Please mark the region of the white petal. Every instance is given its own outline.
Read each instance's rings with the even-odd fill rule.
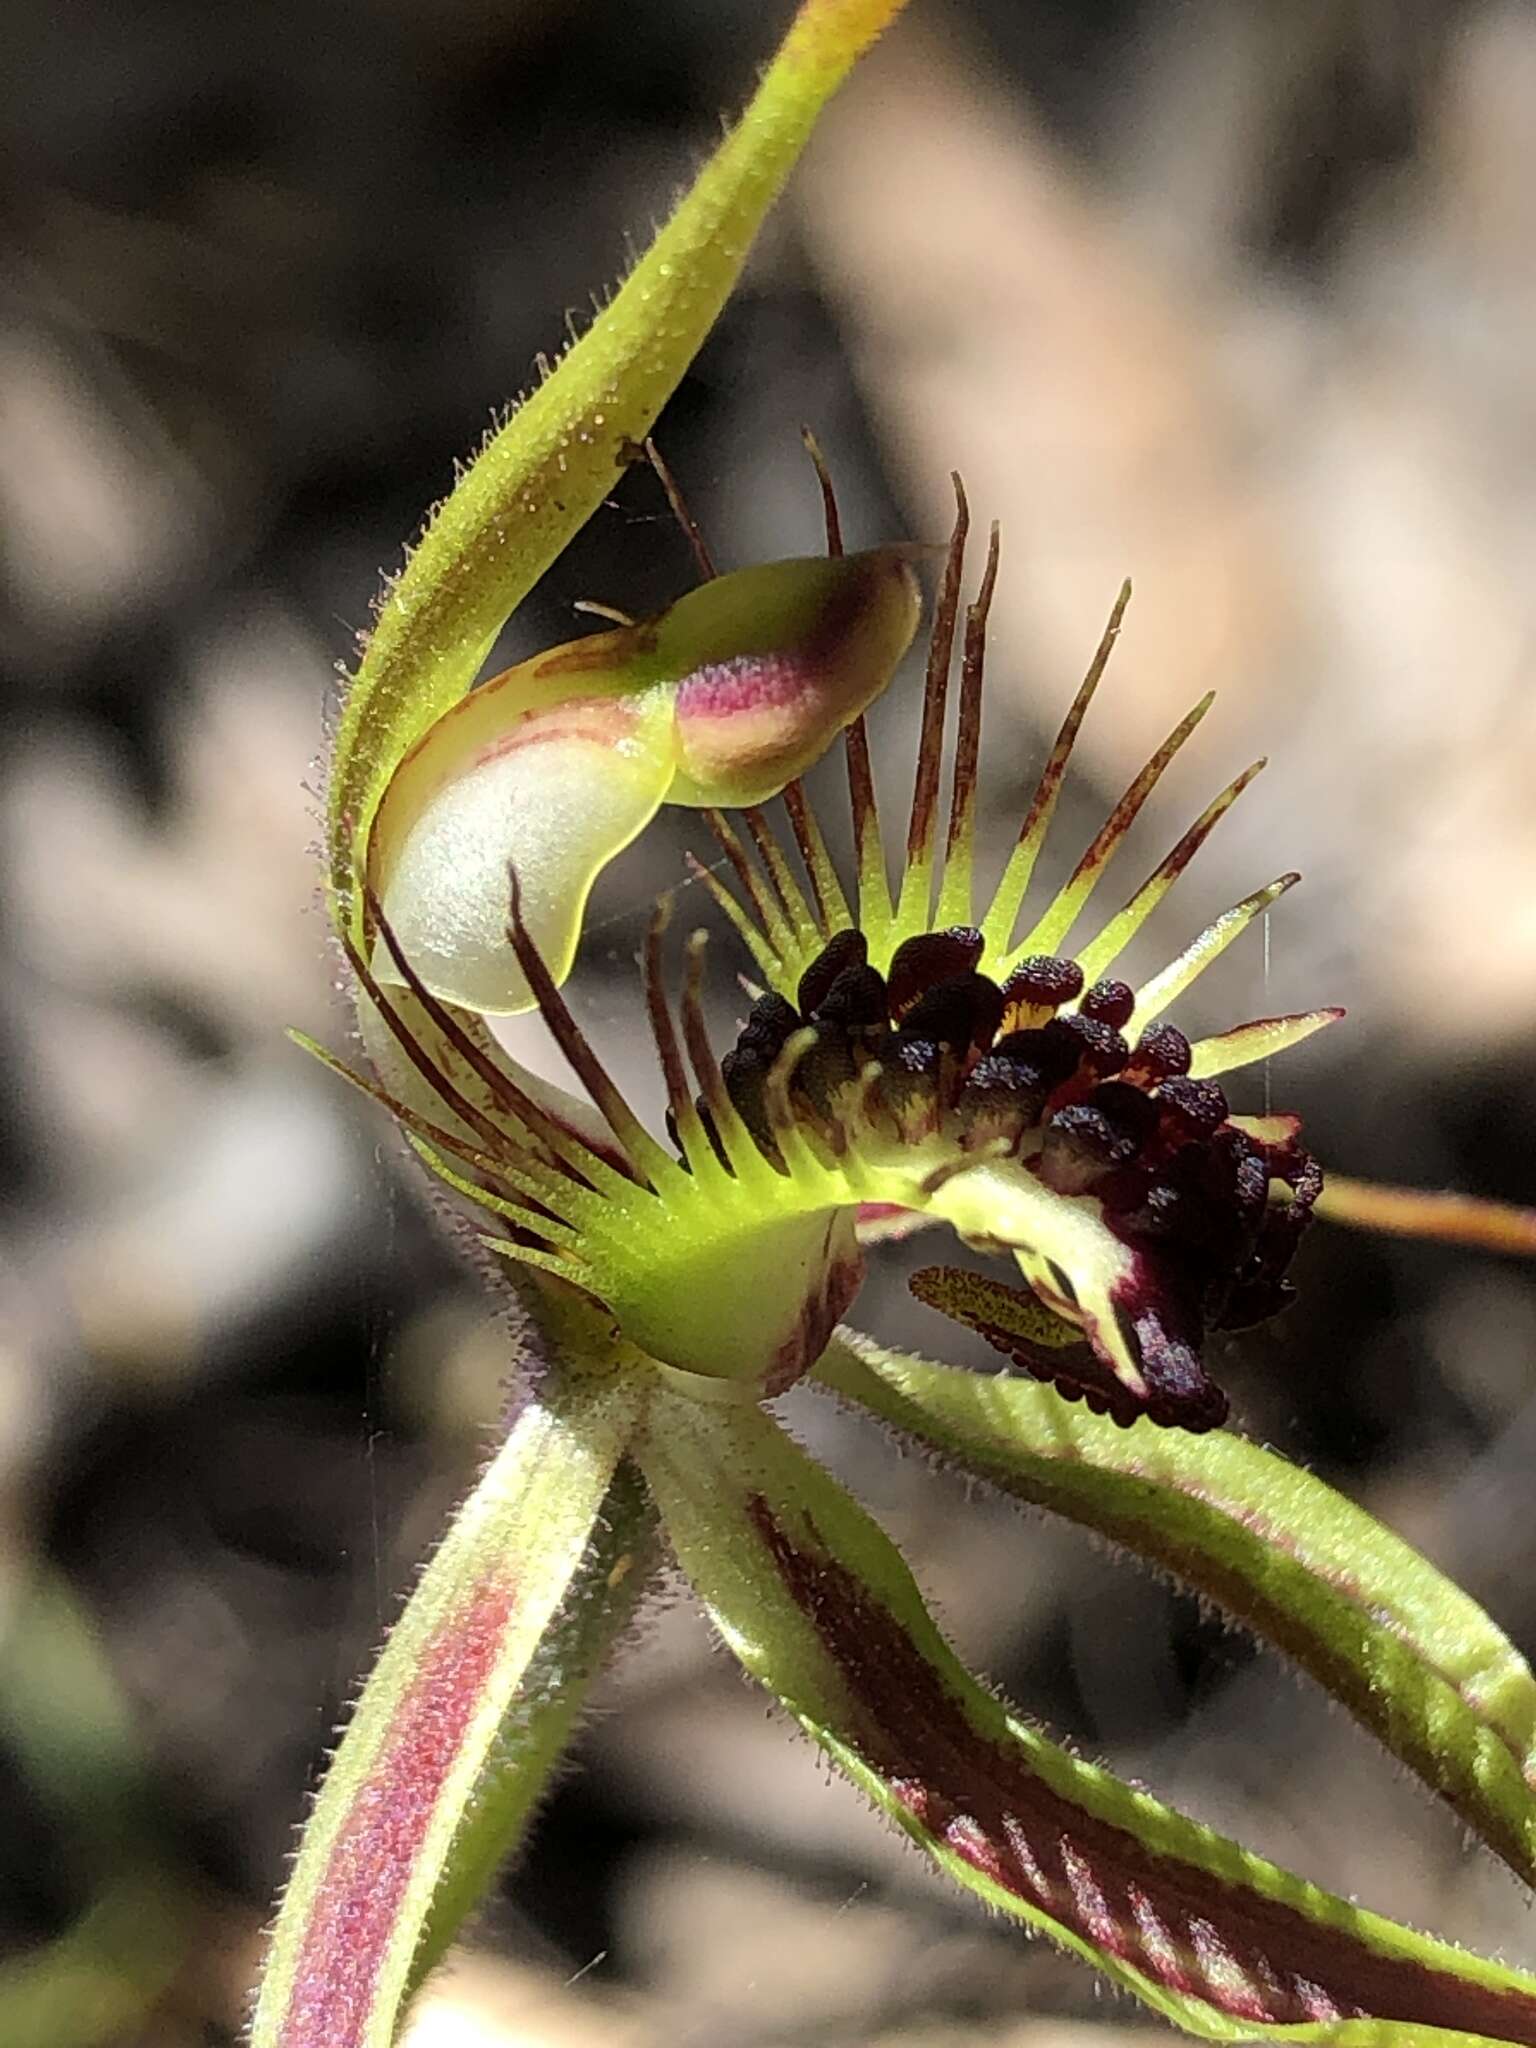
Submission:
[[[438,724],[390,784],[374,835],[374,884],[391,927],[412,968],[434,994],[482,1014],[511,1014],[533,1005],[506,934],[510,905],[509,869],[516,866],[527,927],[557,982],[570,970],[591,885],[603,866],[638,835],[662,802],[674,772],[672,711],[663,693],[579,698],[541,708],[508,706],[494,684],[474,693]],[[381,941],[372,964],[381,982],[400,979]]]

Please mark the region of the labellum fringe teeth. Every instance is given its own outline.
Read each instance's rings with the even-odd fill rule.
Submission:
[[[667,1095],[670,1149],[644,1128],[573,1018],[527,925],[514,872],[507,934],[517,969],[607,1129],[597,1133],[535,1099],[473,1017],[440,1001],[421,979],[372,893],[366,921],[401,987],[382,987],[357,946],[348,957],[386,1029],[442,1109],[430,1118],[355,1075],[402,1120],[423,1160],[451,1187],[503,1220],[494,1250],[581,1287],[664,1365],[780,1388],[810,1366],[862,1277],[851,1219],[861,1206],[932,1211],[978,1246],[1011,1251],[1047,1317],[1048,1341],[1028,1338],[1037,1310],[1014,1289],[930,1274],[922,1298],[980,1331],[1019,1366],[1124,1425],[1140,1417],[1199,1431],[1224,1421],[1228,1403],[1200,1363],[1205,1335],[1262,1322],[1291,1298],[1286,1272],[1322,1186],[1293,1119],[1233,1119],[1215,1075],[1298,1042],[1341,1012],[1259,1020],[1193,1046],[1160,1012],[1295,876],[1287,876],[1236,905],[1140,991],[1106,972],[1254,773],[1251,768],[1214,801],[1102,932],[1073,954],[1061,948],[1114,850],[1207,705],[1197,706],[1135,779],[1064,885],[1022,939],[1013,933],[1079,727],[1124,616],[1125,589],[1051,753],[990,907],[972,921],[972,845],[987,615],[999,562],[995,527],[980,592],[967,611],[946,852],[935,867],[940,772],[969,513],[957,478],[958,513],[935,613],[901,887],[891,897],[863,720],[847,729],[846,750],[859,871],[856,922],[801,785],[784,792],[809,894],[760,810],[743,813],[757,862],[721,814],[709,813],[742,894],[702,877],[747,940],[769,984],[722,1063],[710,1046],[700,999],[704,934],[694,934],[676,1019],[662,984],[663,905],[643,956],[646,1010]],[[756,1360],[729,1330],[733,1288],[781,1288],[784,1325]],[[713,1323],[691,1297],[714,1296]]]
[[[1157,1293],[1140,1307],[1136,1350],[1148,1392],[1138,1398],[1065,1322],[1046,1345],[1019,1336],[1019,1315],[980,1315],[965,1303],[967,1274],[931,1282],[920,1298],[974,1327],[1027,1371],[1127,1425],[1139,1415],[1188,1428],[1210,1427],[1226,1418],[1226,1400],[1199,1368],[1198,1346],[1206,1331],[1247,1328],[1277,1313],[1292,1296],[1285,1275],[1321,1185],[1320,1171],[1291,1133],[1263,1140],[1234,1125],[1218,1083],[1191,1078],[1189,1041],[1169,1023],[1151,1023],[1132,1047],[1121,1032],[1135,1006],[1129,985],[1105,979],[1084,992],[1077,962],[1047,955],[1024,960],[1000,986],[975,968],[984,944],[979,930],[959,927],[905,940],[883,976],[871,965],[861,932],[840,932],[803,974],[794,1005],[776,992],[761,996],[721,1072],[734,1107],[764,1152],[775,1155],[784,1112],[769,1097],[789,1079],[792,1107],[835,1152],[850,1144],[849,1105],[856,1100],[869,1145],[892,1141],[915,1150],[938,1140],[963,1169],[978,1153],[1026,1160],[1044,1187],[1065,1198],[1092,1197],[1111,1231],[1158,1272]],[[1075,1296],[1070,1276],[1052,1263],[1041,1288],[1070,1318]],[[989,1281],[993,1302],[1013,1292]],[[1289,1198],[1271,1201],[1272,1180]]]
[[[1080,728],[1121,628],[1131,589],[1125,585],[1052,748],[991,901],[978,918],[973,898],[974,835],[987,624],[1000,558],[995,524],[978,595],[966,610],[947,828],[942,856],[936,855],[942,758],[970,515],[963,487],[955,476],[957,515],[935,610],[904,863],[893,895],[863,719],[844,735],[858,886],[851,909],[802,785],[791,784],[783,796],[806,887],[761,810],[744,813],[758,861],[719,811],[706,814],[737,882],[737,893],[696,863],[694,871],[746,941],[767,984],[724,1070],[737,1108],[765,1145],[764,1084],[776,1058],[804,1027],[816,1035],[795,1066],[797,1098],[808,1113],[822,1116],[858,1072],[864,1103],[879,1106],[909,1142],[942,1131],[958,1145],[1026,1159],[1042,1184],[1065,1199],[1093,1198],[1116,1237],[1156,1261],[1159,1299],[1124,1306],[1124,1336],[1145,1384],[1129,1386],[1123,1364],[1082,1343],[1029,1347],[1008,1334],[1019,1322],[955,1310],[1024,1368],[1126,1424],[1139,1415],[1201,1429],[1225,1419],[1226,1401],[1199,1367],[1198,1345],[1206,1330],[1247,1328],[1280,1310],[1293,1293],[1285,1273],[1321,1190],[1321,1171],[1297,1141],[1295,1120],[1233,1118],[1215,1077],[1293,1046],[1344,1014],[1336,1008],[1255,1020],[1192,1045],[1161,1013],[1299,877],[1288,873],[1234,905],[1139,991],[1108,972],[1264,762],[1253,763],[1209,804],[1113,918],[1072,953],[1064,943],[1155,785],[1211,705],[1203,698],[1134,778],[1067,880],[1021,937],[1016,929]],[[1078,1309],[1070,1272],[1015,1245],[1030,1284],[1071,1325]],[[935,1282],[926,1298],[945,1309],[949,1290]]]
[[[982,584],[966,613],[945,847],[937,857],[941,769],[969,514],[959,475],[954,476],[958,512],[933,620],[911,809],[899,887],[893,896],[887,879],[884,836],[863,717],[846,728],[844,745],[858,877],[854,907],[844,893],[804,786],[793,781],[782,794],[807,885],[797,882],[789,857],[760,808],[742,812],[760,865],[719,809],[704,813],[739,884],[735,895],[716,873],[693,861],[692,870],[748,945],[768,986],[791,1000],[811,963],[837,934],[855,928],[864,935],[870,960],[885,973],[904,941],[954,927],[978,931],[983,942],[975,963],[999,985],[1028,961],[1062,955],[1066,938],[1157,783],[1212,705],[1209,693],[1191,710],[1132,781],[1062,887],[1022,936],[1015,929],[1060,795],[1074,744],[1120,632],[1132,589],[1123,585],[1092,661],[1060,728],[1021,824],[1016,843],[985,910],[978,918],[973,898],[974,842],[987,624],[999,563],[999,532],[993,524]],[[1223,817],[1266,764],[1261,758],[1218,794],[1098,935],[1069,953],[1080,972],[1078,991],[1059,1000],[1067,1010],[1078,1008],[1081,992],[1102,981]],[[1292,871],[1254,892],[1216,919],[1169,966],[1137,990],[1124,1028],[1138,1032],[1160,1015],[1250,924],[1301,878]],[[1328,1008],[1245,1024],[1192,1047],[1192,1071],[1201,1076],[1227,1071],[1288,1048],[1344,1014]]]

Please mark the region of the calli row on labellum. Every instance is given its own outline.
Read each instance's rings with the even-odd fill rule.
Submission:
[[[875,1805],[961,1885],[1084,1957],[1179,2024],[1208,2038],[1381,2042],[1536,2041],[1536,1980],[1425,1938],[1295,1878],[1061,1749],[1009,1714],[958,1664],[888,1540],[764,1409],[797,1381],[825,1388],[1008,1493],[1055,1507],[1182,1579],[1298,1660],[1523,1876],[1536,1874],[1536,1680],[1505,1637],[1431,1567],[1321,1483],[1239,1439],[1204,1435],[1226,1410],[1199,1359],[1202,1334],[1274,1311],[1319,1182],[1292,1118],[1231,1119],[1215,1076],[1304,1037],[1338,1013],[1263,1020],[1190,1044],[1162,1010],[1279,890],[1258,890],[1137,991],[1105,972],[1248,779],[1223,792],[1101,932],[1069,951],[1071,920],[1192,720],[1148,764],[1059,895],[1015,930],[1071,742],[1123,616],[1123,599],[1050,759],[999,891],[978,921],[964,891],[996,537],[965,635],[947,853],[935,858],[938,766],[968,524],[963,495],[933,629],[912,823],[900,888],[888,889],[862,720],[846,736],[860,872],[852,909],[803,788],[785,791],[805,887],[759,810],[744,815],[757,855],[716,815],[741,894],[716,888],[769,984],[723,1059],[712,1045],[700,999],[704,934],[692,935],[677,1014],[665,991],[663,913],[646,941],[641,988],[670,1109],[665,1139],[642,1126],[567,1006],[508,877],[507,953],[587,1094],[566,1096],[516,1068],[478,1017],[428,988],[377,895],[365,902],[390,978],[349,952],[375,1030],[375,1076],[349,1076],[391,1108],[440,1182],[495,1222],[480,1242],[532,1280],[535,1331],[513,1431],[427,1573],[364,1699],[310,1828],[268,1973],[276,2043],[389,2039],[362,2021],[398,2004],[442,1950],[466,1882],[525,1826],[535,1780],[633,1599],[629,1560],[664,1540],[733,1650]],[[862,1280],[861,1218],[895,1210],[949,1223],[972,1244],[1013,1254],[1032,1292],[968,1270],[919,1275],[921,1297],[982,1331],[1039,1384],[986,1380],[890,1353],[838,1326]],[[538,1644],[578,1640],[555,1724]],[[365,1890],[364,1915],[335,1903]]]
[[[859,1211],[912,1211],[949,1224],[971,1245],[1011,1252],[1036,1298],[1032,1341],[1018,1340],[1018,1316],[978,1315],[970,1278],[931,1276],[924,1298],[979,1328],[1019,1363],[1126,1424],[1139,1416],[1200,1431],[1224,1420],[1228,1404],[1200,1359],[1205,1333],[1263,1321],[1289,1299],[1286,1271],[1322,1182],[1291,1118],[1233,1119],[1216,1075],[1302,1040],[1340,1012],[1258,1020],[1192,1046],[1162,1011],[1294,878],[1255,892],[1138,992],[1106,972],[1256,770],[1225,789],[1115,917],[1074,954],[1060,947],[1137,812],[1206,707],[1198,707],[1140,773],[1064,886],[1020,937],[1015,928],[1076,735],[1121,624],[1124,593],[1054,749],[1001,882],[980,924],[970,923],[971,838],[988,604],[997,568],[997,535],[967,631],[947,848],[936,864],[937,779],[969,518],[962,493],[935,620],[906,867],[893,902],[857,705],[911,635],[909,571],[897,551],[829,560],[864,578],[851,599],[843,586],[832,644],[853,680],[815,689],[848,738],[860,879],[855,919],[801,786],[788,789],[809,895],[755,807],[747,812],[765,868],[756,871],[718,808],[709,814],[742,883],[742,901],[707,874],[770,983],[720,1066],[707,1046],[694,972],[682,1008],[698,1100],[688,1092],[652,937],[645,989],[680,1157],[669,1157],[621,1103],[557,993],[591,870],[591,821],[633,794],[632,753],[598,720],[586,680],[613,660],[608,634],[510,672],[444,719],[402,772],[416,833],[369,901],[378,936],[367,982],[375,1015],[366,1035],[382,1077],[414,1115],[427,1162],[462,1192],[520,1224],[497,1248],[581,1286],[614,1314],[625,1337],[674,1370],[781,1390],[812,1365],[859,1284]],[[471,986],[482,1016],[539,1002],[608,1118],[623,1157],[594,1190],[589,1137],[552,1142],[552,1116],[574,1135],[583,1111],[545,1096],[532,1123],[528,1077],[500,1079],[460,1014]],[[660,724],[684,725],[679,703],[698,676],[757,677],[771,662],[761,583],[748,572],[704,583],[711,637],[703,666],[699,630],[660,622],[654,640],[695,662],[683,684],[642,683]],[[578,846],[580,875],[534,900],[507,837],[543,833],[557,864]],[[522,716],[499,707],[503,683],[523,696],[575,674],[583,695]],[[784,666],[798,674],[807,640],[792,605]],[[809,563],[762,571],[773,585],[801,592]],[[451,1160],[468,1142],[494,1164],[467,1178]],[[546,957],[533,909],[554,920],[560,951]],[[569,790],[542,763],[546,750],[572,764]],[[728,1311],[743,1298],[765,1306],[749,1328]],[[392,788],[375,839],[389,847]],[[468,1118],[470,1081],[491,1092]],[[436,917],[425,959],[413,939]]]
[[[984,912],[972,905],[974,813],[987,616],[999,558],[995,528],[982,588],[967,617],[946,843],[938,855],[939,765],[969,516],[956,479],[959,510],[932,636],[920,748],[901,884],[892,896],[863,730],[846,741],[859,877],[851,910],[810,807],[797,789],[787,805],[807,884],[803,890],[764,817],[749,814],[760,867],[719,812],[711,818],[738,878],[739,897],[700,871],[749,944],[767,986],[722,1072],[736,1110],[768,1142],[767,1083],[796,1046],[789,1096],[838,1159],[900,1159],[867,1193],[878,1214],[907,1209],[950,1223],[969,1244],[1013,1253],[1034,1299],[965,1273],[928,1275],[922,1298],[977,1328],[1020,1365],[1124,1424],[1139,1416],[1200,1431],[1224,1421],[1228,1405],[1200,1361],[1206,1331],[1249,1327],[1283,1308],[1291,1293],[1285,1274],[1323,1182],[1292,1117],[1234,1118],[1216,1076],[1297,1043],[1343,1014],[1335,1009],[1252,1021],[1192,1045],[1163,1012],[1295,877],[1281,877],[1220,918],[1138,990],[1108,972],[1261,764],[1221,792],[1116,915],[1074,950],[1065,943],[1138,811],[1208,706],[1197,706],[1134,780],[1063,886],[1021,933],[1017,928],[1075,738],[1125,614],[1124,591],[1027,809],[1014,852]]]
[[[787,1434],[768,1404],[831,1396],[1010,1498],[1059,1511],[1194,1590],[1308,1672],[1526,1883],[1536,1879],[1536,1677],[1494,1622],[1421,1556],[1325,1484],[1228,1430],[1202,1342],[1283,1306],[1292,1251],[1324,1193],[1294,1119],[1232,1116],[1220,1077],[1298,1042],[1339,1013],[1264,1019],[1191,1043],[1166,1014],[1196,975],[1296,878],[1254,892],[1139,987],[1113,975],[1121,953],[1253,773],[1224,790],[1119,911],[1085,940],[1071,936],[1113,851],[1206,706],[1197,706],[1129,789],[1062,889],[1028,918],[1023,907],[1073,742],[1120,625],[1123,596],[985,908],[973,898],[973,836],[986,618],[998,546],[966,617],[948,820],[939,848],[941,763],[968,522],[963,500],[936,607],[905,863],[890,889],[863,718],[914,631],[910,549],[844,557],[827,484],[829,558],[712,577],[660,617],[588,637],[467,694],[504,619],[604,496],[698,348],[819,110],[901,0],[806,0],[753,101],[609,307],[464,474],[382,602],[337,730],[328,800],[328,889],[371,1071],[348,1076],[388,1107],[452,1201],[512,1322],[504,1428],[369,1676],[314,1806],[273,1933],[253,2020],[252,2048],[389,2048],[410,1999],[517,1842],[658,1562],[681,1568],[727,1647],[874,1806],[961,1886],[1208,2040],[1297,2039],[1354,2048],[1536,2041],[1536,1978],[1402,1928],[1282,1870],[1047,1740],[963,1669],[886,1534]],[[737,883],[705,877],[752,953],[761,986],[733,1047],[713,1045],[701,1003],[702,934],[690,938],[680,1000],[668,997],[663,916],[651,926],[639,989],[670,1111],[664,1135],[636,1117],[561,997],[592,877],[666,801],[706,806]],[[926,1269],[920,1298],[986,1335],[1018,1370],[979,1376],[886,1350],[845,1327],[870,1241],[934,1222],[1014,1267]],[[798,772],[844,730],[858,873],[845,891]],[[484,1019],[536,1006],[585,1090],[557,1091],[510,1061]],[[1521,1219],[1460,1210],[1463,1233],[1520,1242]],[[756,806],[782,788],[792,849]],[[1435,1228],[1395,1197],[1394,1228]]]

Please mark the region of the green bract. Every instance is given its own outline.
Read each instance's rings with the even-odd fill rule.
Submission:
[[[654,1561],[670,1549],[732,1651],[875,1806],[964,1888],[1072,1950],[1181,2026],[1215,2041],[1536,2042],[1536,1979],[1409,1931],[1277,1868],[1047,1740],[965,1672],[886,1535],[784,1431],[768,1405],[797,1382],[827,1391],[1010,1496],[1057,1509],[1198,1591],[1321,1683],[1525,1881],[1536,1875],[1536,1679],[1496,1626],[1425,1561],[1327,1486],[1220,1428],[1227,1401],[1202,1364],[1204,1337],[1275,1314],[1322,1183],[1293,1117],[1233,1118],[1215,1077],[1295,1044],[1340,1013],[1259,1019],[1192,1045],[1163,1012],[1295,877],[1249,895],[1138,989],[1111,977],[1113,964],[1255,771],[1220,794],[1128,901],[1084,940],[1070,935],[1134,816],[1207,707],[1197,706],[1135,780],[1062,889],[1020,922],[1074,739],[1122,621],[1124,592],[986,905],[975,903],[973,837],[986,626],[998,541],[966,617],[947,824],[939,837],[941,768],[969,518],[963,496],[937,602],[902,879],[890,889],[863,719],[914,633],[910,549],[843,557],[829,489],[829,557],[711,577],[664,613],[544,654],[466,696],[503,617],[598,502],[697,348],[818,109],[900,0],[806,0],[757,98],[605,314],[467,472],[385,600],[338,733],[330,803],[330,893],[371,1071],[348,1076],[388,1107],[518,1285],[527,1312],[501,1442],[425,1571],[366,1686],[313,1811],[275,1930],[254,2020],[254,2048],[386,2048],[408,1998],[518,1837]],[[637,1119],[561,998],[592,879],[667,800],[705,807],[736,880],[709,884],[750,949],[763,984],[736,1044],[718,1057],[700,1005],[703,934],[689,939],[680,999],[667,993],[664,910],[652,921],[639,991],[670,1108],[665,1139]],[[917,1274],[920,1297],[986,1336],[1016,1369],[995,1381],[889,1352],[839,1326],[879,1235],[938,1222],[1013,1266]],[[858,884],[846,892],[797,775],[844,731]],[[533,1079],[506,1056],[483,1019],[536,1005],[584,1088],[580,1098]],[[782,790],[792,847],[754,807]],[[756,859],[719,807],[743,805]]]

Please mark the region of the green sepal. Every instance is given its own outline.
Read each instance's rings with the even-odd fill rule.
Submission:
[[[806,0],[740,122],[706,162],[643,258],[590,328],[466,468],[379,602],[376,621],[346,696],[335,740],[327,808],[330,881],[334,916],[357,936],[370,825],[394,771],[416,740],[471,686],[505,620],[611,491],[633,445],[643,439],[687,370],[734,285],[754,238],[826,103],[858,57],[900,11],[902,0]]]
[[[409,1989],[450,1937],[455,1917],[473,1903],[493,1842],[504,1847],[542,1788],[579,1700],[550,1709],[550,1661],[563,1634],[574,1627],[590,1650],[628,1603],[621,1576],[610,1588],[614,1614],[604,1617],[603,1584],[592,1584],[607,1537],[592,1540],[638,1412],[638,1390],[628,1377],[591,1375],[529,1399],[423,1572],[368,1681],[317,1798],[275,1926],[253,2020],[252,2048],[389,2048]],[[476,1812],[482,1793],[490,1796],[495,1812]]]
[[[1224,1431],[1197,1438],[1142,1421],[1127,1429],[1066,1401],[1051,1387],[943,1366],[889,1350],[845,1329],[820,1360],[813,1378],[918,1443],[1018,1499],[1068,1516],[1199,1593],[1310,1674],[1528,1883],[1536,1878],[1536,1681],[1521,1654],[1476,1603],[1418,1552],[1333,1488],[1273,1452]]]
[[[1365,2048],[1410,2042],[1536,2041],[1536,1981],[1409,1931],[1282,1870],[1058,1747],[1015,1718],[965,1671],[934,1624],[899,1554],[869,1517],[758,1408],[704,1407],[663,1395],[652,1403],[638,1453],[680,1561],[728,1645],[874,1804],[965,1889],[1070,1949],[1185,2029],[1212,2040],[1291,2039]]]
[[[1536,1208],[1450,1191],[1416,1189],[1351,1178],[1330,1172],[1316,1212],[1330,1223],[1411,1238],[1468,1245],[1480,1250],[1536,1258]]]

